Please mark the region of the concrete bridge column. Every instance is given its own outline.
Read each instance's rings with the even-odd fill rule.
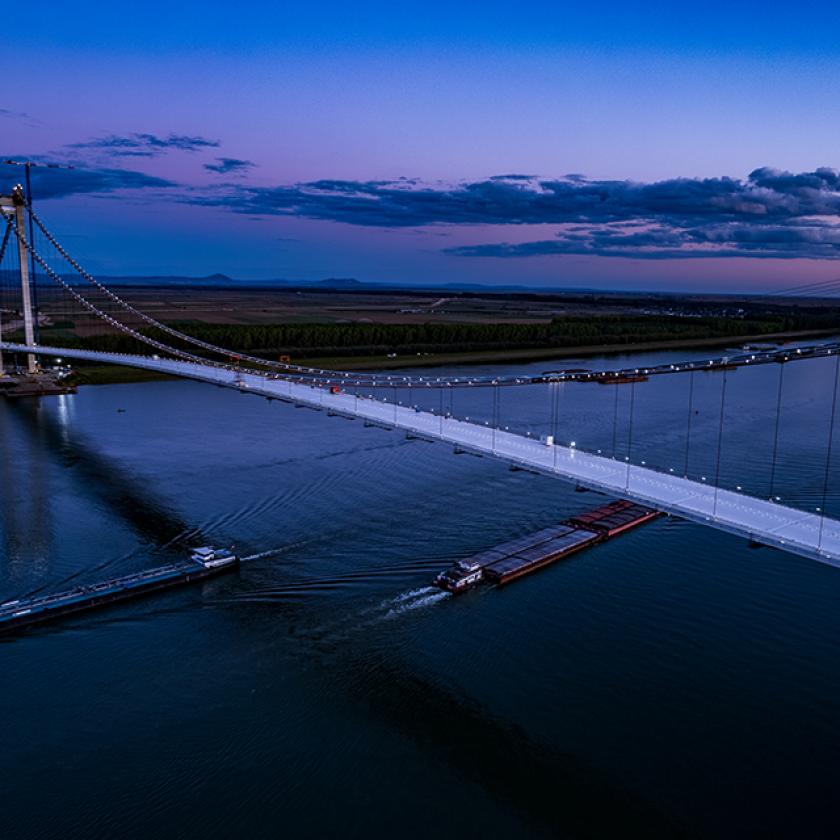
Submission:
[[[9,211],[4,208],[13,208],[12,196],[0,195],[0,217],[4,222]],[[4,376],[5,372],[2,348],[0,348],[0,377]],[[2,341],[2,315],[0,315],[0,341]],[[6,227],[6,231],[10,236],[10,231]],[[2,246],[0,246],[0,250],[2,250]]]
[[[19,267],[20,271],[25,344],[30,347],[35,345],[33,310],[31,296],[30,262],[28,258],[28,248],[23,244],[26,240],[25,211],[25,199],[21,187],[16,187],[13,192],[13,199],[18,240]],[[35,355],[30,353],[27,357],[27,369],[30,374],[38,372],[38,365]]]

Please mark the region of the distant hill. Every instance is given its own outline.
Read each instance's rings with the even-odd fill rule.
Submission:
[[[373,282],[350,278],[329,278],[307,281],[282,278],[254,279],[236,279],[222,273],[200,276],[172,275],[126,275],[98,276],[98,280],[108,286],[184,287],[230,289],[307,289],[323,291],[335,290],[336,292],[417,293],[494,296],[515,295],[537,296],[576,295],[660,299],[689,297],[712,298],[737,298],[762,297],[761,293],[695,293],[687,296],[684,292],[617,289],[598,289],[582,286],[548,287],[513,284],[452,283],[409,284],[396,282]],[[84,284],[76,274],[69,274],[64,277],[70,284]]]
[[[339,289],[358,289],[370,287],[378,288],[382,288],[381,284],[364,283],[354,278],[328,278],[311,284],[312,286],[325,287]]]
[[[123,285],[160,286],[173,285],[206,286],[231,286],[242,285],[242,283],[222,273],[215,273],[207,276],[195,277],[176,275],[103,276],[98,276],[98,280],[104,284]]]
[[[283,278],[237,280],[221,272],[205,276],[163,275],[114,275],[97,277],[104,285],[125,286],[170,286],[264,288],[303,288],[344,291],[417,291],[422,289],[457,292],[491,292],[496,293],[532,291],[538,292],[547,290],[520,285],[494,285],[475,283],[426,284],[420,285],[363,281],[353,278],[330,278],[314,281],[291,280]],[[77,282],[77,277],[70,275],[66,278],[73,283]],[[565,289],[562,291],[584,291],[575,289]]]

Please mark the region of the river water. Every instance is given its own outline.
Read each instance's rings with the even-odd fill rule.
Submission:
[[[428,586],[433,575],[454,560],[601,503],[602,498],[555,481],[380,429],[195,383],[163,382],[82,388],[77,395],[18,404],[0,402],[0,599],[58,589],[184,558],[190,546],[210,542],[253,556],[237,573],[34,629],[0,640],[1,837],[106,837],[553,836],[836,837],[840,826],[833,795],[840,780],[840,571],[675,519],[662,519],[502,588],[483,587],[455,599]],[[731,373],[695,374],[689,410],[689,377],[675,376],[630,386],[558,385],[556,421],[549,387],[504,390],[497,422],[528,434],[556,433],[559,441],[708,479],[840,517],[838,459],[826,460],[835,361],[821,360],[784,367],[782,419],[775,434],[779,366]],[[456,392],[452,412],[482,422],[494,417],[490,393]],[[397,398],[440,410],[437,392],[397,394]],[[662,353],[610,359],[612,365],[654,362]]]

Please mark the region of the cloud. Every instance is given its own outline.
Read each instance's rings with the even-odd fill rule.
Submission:
[[[166,138],[149,133],[134,133],[126,135],[110,135],[81,142],[68,144],[67,148],[99,152],[112,156],[139,157],[156,157],[173,150],[178,151],[195,152],[219,147],[221,143],[199,136],[169,134]]]
[[[746,220],[762,222],[822,214],[835,215],[840,211],[840,177],[832,170],[822,169],[798,175],[762,168],[742,180],[727,177],[700,179],[682,178],[650,183],[591,180],[576,175],[552,180],[500,175],[480,181],[441,187],[424,185],[411,181],[366,181],[322,180],[287,186],[244,188],[223,196],[207,196],[202,201],[228,206],[239,212],[300,216],[365,226],[402,227],[441,224],[533,224],[602,223],[642,219],[697,220]]]
[[[3,119],[17,121],[24,123],[27,127],[39,127],[40,125],[39,121],[34,118],[29,114],[25,112],[12,110],[5,108],[0,108],[0,119]]]
[[[481,180],[454,184],[428,184],[412,178],[366,181],[327,179],[280,186],[251,185],[241,181],[207,186],[188,186],[136,171],[105,166],[81,166],[74,170],[32,170],[37,198],[167,188],[171,199],[194,205],[219,207],[257,219],[280,216],[295,217],[367,227],[444,235],[460,228],[541,226],[550,232],[533,241],[490,241],[445,248],[442,253],[455,257],[505,259],[570,255],[617,257],[650,260],[723,257],[840,259],[840,172],[825,167],[798,174],[761,166],[745,177],[677,178],[652,182],[590,179],[577,174],[550,179],[521,174],[498,175]],[[132,157],[154,157],[170,150],[193,152],[217,148],[219,143],[199,136],[138,134],[103,137],[66,147]],[[203,166],[217,175],[243,175],[256,165],[250,160],[219,156]]]
[[[82,194],[110,193],[119,190],[140,190],[152,188],[172,188],[178,186],[173,182],[137,171],[109,168],[52,169],[41,168],[33,168],[32,173],[32,191],[36,200],[59,198]]]
[[[840,258],[840,173],[827,168],[797,174],[762,166],[743,178],[678,178],[649,183],[625,180],[591,180],[577,174],[551,180],[516,174],[445,186],[424,184],[413,180],[379,181],[322,180],[277,187],[242,186],[222,192],[191,196],[187,200],[226,207],[250,215],[283,215],[385,229],[438,226],[549,225],[562,228],[554,238],[522,243],[495,242],[446,249],[449,255],[511,258],[541,255],[578,254],[658,259],[736,256],[831,259]]]
[[[533,180],[537,177],[533,175],[517,174],[507,174],[503,175],[492,176],[489,180],[494,181],[528,181]]]
[[[840,260],[840,226],[815,223],[798,225],[779,225],[755,227],[741,223],[691,228],[661,227],[628,233],[612,227],[560,232],[554,239],[516,243],[492,243],[449,248],[444,253],[456,256],[509,258],[560,255],[583,255],[651,260],[740,257],[785,259],[798,258]]]
[[[247,170],[257,166],[252,161],[226,157],[217,157],[215,163],[205,163],[204,168],[209,171],[220,174],[244,174]]]

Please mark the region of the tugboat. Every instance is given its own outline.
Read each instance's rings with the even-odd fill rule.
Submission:
[[[453,566],[437,575],[433,583],[440,588],[453,593],[461,593],[474,586],[483,580],[483,566],[478,559],[468,558],[457,562]]]
[[[227,549],[219,549],[207,546],[194,549],[190,559],[208,569],[214,569],[230,565],[237,565],[239,558],[233,552]]]

